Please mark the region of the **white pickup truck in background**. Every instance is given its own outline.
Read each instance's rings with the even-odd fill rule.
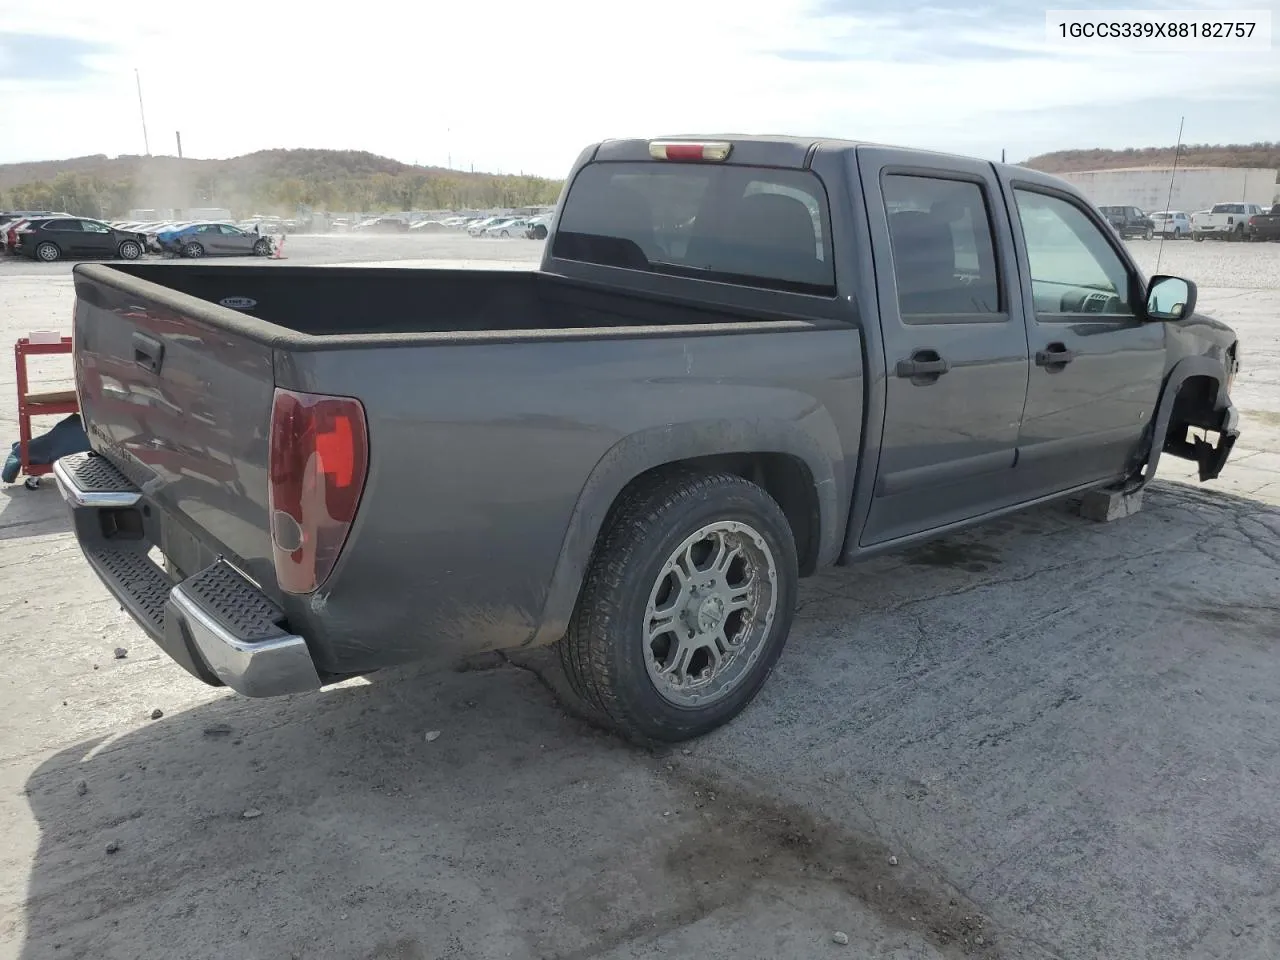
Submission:
[[[1198,212],[1192,216],[1192,235],[1195,241],[1203,241],[1206,237],[1240,241],[1250,239],[1249,217],[1265,213],[1264,208],[1260,204],[1237,202],[1216,203],[1209,212]]]

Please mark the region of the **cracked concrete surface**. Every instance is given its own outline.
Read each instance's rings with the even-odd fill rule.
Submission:
[[[0,490],[0,646],[5,662],[0,688],[0,960],[47,958],[607,958],[948,957],[1260,960],[1280,955],[1280,366],[1280,245],[1165,244],[1160,268],[1200,281],[1202,309],[1233,324],[1242,335],[1244,367],[1234,392],[1245,432],[1221,480],[1199,486],[1190,465],[1166,457],[1139,514],[1109,525],[1086,523],[1060,503],[805,582],[789,649],[760,697],[731,727],[667,755],[634,750],[564,712],[540,681],[558,682],[545,656],[484,659],[439,675],[407,669],[280,701],[246,701],[200,685],[167,660],[120,611],[82,562],[54,491]],[[290,262],[438,260],[492,256],[528,263],[538,246],[445,237],[368,243],[290,238]],[[66,329],[72,294],[67,266],[0,263],[0,326],[8,342],[32,328]],[[15,439],[12,370],[4,369],[0,419]],[[38,382],[65,383],[65,360],[39,361]],[[1158,244],[1130,244],[1151,270]]]

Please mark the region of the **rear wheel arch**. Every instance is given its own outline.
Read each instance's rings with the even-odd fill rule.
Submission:
[[[554,569],[539,625],[530,641],[534,645],[552,644],[565,633],[594,550],[617,511],[643,488],[675,475],[731,473],[757,484],[777,502],[793,531],[802,576],[837,559],[849,507],[848,486],[837,458],[810,435],[789,424],[740,424],[713,421],[656,428],[623,438],[599,461],[580,492]],[[719,446],[717,453],[704,451]]]

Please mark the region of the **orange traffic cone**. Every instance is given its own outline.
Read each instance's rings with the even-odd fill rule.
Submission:
[[[270,259],[288,259],[283,254],[284,243],[287,235],[281,233],[279,241],[274,247],[274,249]]]

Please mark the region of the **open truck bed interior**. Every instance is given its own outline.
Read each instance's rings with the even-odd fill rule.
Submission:
[[[91,267],[95,279],[105,279],[113,271],[217,305],[234,307],[238,312],[307,336],[397,335],[661,326],[719,323],[737,324],[750,319],[740,310],[642,298],[633,293],[599,289],[568,279],[531,270],[437,269],[364,267],[257,266],[245,265],[216,266],[176,264],[134,263]],[[162,301],[164,294],[150,291]]]

